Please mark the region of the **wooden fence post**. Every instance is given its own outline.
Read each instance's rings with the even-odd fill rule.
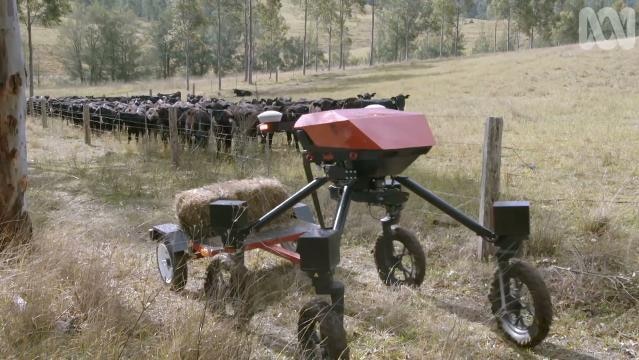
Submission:
[[[485,136],[483,148],[483,155],[479,217],[479,222],[486,227],[494,229],[493,220],[492,207],[493,203],[499,199],[500,179],[501,150],[503,123],[503,118],[491,117],[487,119],[485,127]],[[478,258],[483,260],[489,256],[495,254],[495,247],[480,237],[478,239]]]
[[[35,107],[33,99],[30,97],[29,96],[28,103],[28,114],[31,116],[35,116]]]
[[[43,97],[41,100],[41,108],[42,124],[43,128],[48,128],[48,113],[47,115],[48,107],[48,103],[47,99]]]
[[[179,144],[178,140],[177,113],[177,108],[171,107],[169,110],[169,135],[171,150],[172,158],[172,162],[175,167],[179,167]]]
[[[271,149],[269,145],[268,132],[266,137],[265,152],[265,157],[267,172],[267,176],[270,177],[271,175]]]
[[[149,96],[153,97],[151,96],[153,96],[153,92],[152,89],[149,89]]]
[[[89,106],[90,105],[86,104],[83,107],[83,125],[85,133],[85,144],[90,145],[91,145],[91,138],[90,121],[90,117]]]

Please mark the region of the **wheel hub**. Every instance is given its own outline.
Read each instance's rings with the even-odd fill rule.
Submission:
[[[157,262],[159,271],[162,279],[165,283],[170,284],[173,278],[174,274],[174,268],[171,256],[168,249],[165,244],[159,244],[157,248]]]

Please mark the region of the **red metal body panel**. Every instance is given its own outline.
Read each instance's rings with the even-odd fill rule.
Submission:
[[[303,115],[295,124],[295,129],[303,129],[316,147],[361,150],[395,150],[413,148],[432,147],[435,141],[424,114],[407,112],[388,109],[344,109],[342,110],[333,110]]]

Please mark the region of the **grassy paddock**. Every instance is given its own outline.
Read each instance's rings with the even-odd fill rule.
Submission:
[[[384,97],[409,92],[408,110],[426,113],[439,144],[407,170],[408,174],[475,217],[477,213],[483,124],[488,116],[504,116],[505,124],[502,169],[502,198],[531,200],[533,234],[526,248],[526,258],[540,268],[552,292],[556,317],[548,340],[533,350],[517,350],[501,336],[490,315],[486,297],[494,266],[476,261],[473,235],[413,196],[403,214],[402,225],[414,230],[427,251],[428,269],[425,284],[419,289],[388,289],[379,283],[370,251],[380,228],[376,219],[382,215],[379,209],[353,206],[344,238],[342,264],[337,275],[347,283],[347,331],[355,358],[587,358],[621,358],[639,355],[637,297],[639,174],[637,169],[639,121],[632,91],[639,78],[634,68],[639,51],[584,52],[573,46],[503,55],[387,66],[300,78],[291,77],[263,89],[264,96],[343,97],[370,90]],[[313,296],[306,276],[268,255],[257,252],[247,255],[253,281],[255,315],[246,327],[236,327],[228,320],[206,310],[206,303],[200,298],[206,262],[193,262],[187,290],[178,295],[161,288],[155,270],[154,245],[144,239],[150,225],[174,220],[172,195],[181,190],[220,180],[266,174],[264,162],[256,159],[242,164],[217,158],[212,151],[184,153],[179,171],[171,168],[168,151],[160,144],[128,144],[109,134],[94,138],[92,147],[83,146],[81,132],[52,119],[50,129],[44,131],[35,119],[28,120],[31,176],[30,209],[35,226],[33,242],[23,251],[3,256],[0,266],[1,353],[18,358],[84,356],[104,357],[205,358],[222,353],[234,358],[295,358],[295,324],[301,305]],[[304,183],[299,156],[277,142],[271,170],[291,191]],[[110,94],[121,91],[121,85],[90,90]],[[329,218],[335,205],[321,192]],[[27,302],[25,310],[17,311],[16,294]],[[157,92],[172,89],[173,83],[157,84]],[[261,150],[255,146],[249,157],[262,158]],[[72,89],[58,89],[60,93],[72,94]]]

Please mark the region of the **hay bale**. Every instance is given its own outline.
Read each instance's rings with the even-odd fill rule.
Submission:
[[[188,190],[177,194],[175,200],[176,214],[183,229],[194,239],[201,239],[215,235],[210,225],[209,210],[208,206],[211,202],[222,199],[229,200],[239,200],[246,201],[248,205],[247,214],[247,221],[251,223],[285,200],[288,196],[283,186],[278,180],[270,178],[251,178],[253,179],[238,180],[216,183],[199,188]],[[284,214],[274,221],[273,224],[280,224],[291,220],[292,213]]]

